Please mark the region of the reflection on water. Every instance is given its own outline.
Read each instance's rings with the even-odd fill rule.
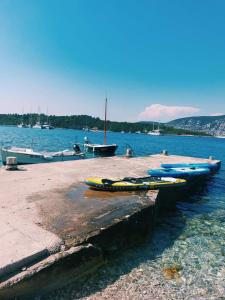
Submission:
[[[100,199],[105,199],[117,197],[129,197],[135,193],[129,192],[125,192],[127,191],[122,192],[118,191],[114,192],[106,191],[99,191],[94,189],[88,188],[84,193],[84,197],[88,198],[89,199],[97,198]]]

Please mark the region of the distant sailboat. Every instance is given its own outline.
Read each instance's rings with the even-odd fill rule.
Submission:
[[[37,129],[42,129],[42,126],[40,122],[38,120],[36,123],[32,128]]]
[[[90,131],[89,126],[88,128],[87,115],[86,117],[86,124],[83,128],[84,131]]]
[[[34,124],[32,128],[37,129],[42,129],[42,126],[40,120],[40,109],[38,106],[38,111],[37,120],[35,124],[35,126]]]
[[[49,119],[48,110],[47,112],[47,121],[42,125],[42,129],[47,129],[51,130],[55,128],[50,124]]]
[[[19,128],[28,128],[29,126],[25,124],[24,123],[24,110],[22,113],[21,119],[21,123],[16,126]]]
[[[117,144],[107,144],[107,97],[105,100],[105,110],[104,129],[104,143],[102,144],[95,144],[89,143],[89,142],[86,138],[84,145],[87,150],[97,155],[104,156],[111,156],[115,155],[115,152],[118,146]]]
[[[156,130],[154,127],[154,121],[153,124],[153,130],[148,132],[149,136],[150,135],[158,136],[162,134],[161,133],[159,128],[159,124],[158,122],[158,127]]]

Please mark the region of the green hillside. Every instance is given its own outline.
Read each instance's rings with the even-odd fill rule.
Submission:
[[[87,127],[90,129],[96,127],[100,130],[104,130],[104,121],[99,118],[92,117],[87,115],[58,116],[53,115],[48,117],[50,124],[57,128],[84,129],[82,128]],[[125,132],[133,132],[133,133],[137,131],[146,132],[153,130],[153,122],[139,122],[133,123],[129,122],[125,122],[107,121],[107,129],[116,132],[124,131]],[[0,125],[13,125],[15,126],[23,121],[26,125],[31,123],[33,126],[37,119],[38,115],[36,114],[27,114],[23,115],[15,114],[0,114]],[[184,134],[203,135],[205,134],[189,130],[177,129],[173,127],[166,124],[160,124],[160,129],[161,133],[166,134],[176,134],[180,135]],[[41,113],[40,117],[41,123],[47,122],[47,116]],[[158,127],[157,123],[154,123],[155,127]]]

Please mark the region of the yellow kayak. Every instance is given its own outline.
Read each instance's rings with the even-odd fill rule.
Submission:
[[[186,180],[177,178],[163,177],[149,177],[137,178],[129,177],[121,179],[111,178],[100,178],[92,177],[86,179],[85,182],[87,185],[95,189],[102,190],[117,191],[140,190],[150,190],[166,188],[177,187],[182,186],[186,184]]]

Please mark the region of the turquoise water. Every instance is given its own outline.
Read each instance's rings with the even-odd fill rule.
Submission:
[[[164,149],[167,149],[170,153],[184,155],[203,157],[209,157],[207,156],[212,155],[219,159],[223,159],[225,155],[224,151],[225,139],[208,138],[200,137],[157,136],[153,136],[140,134],[125,134],[109,132],[107,136],[107,143],[117,143],[119,146],[117,153],[122,154],[124,153],[126,144],[130,144],[133,148],[136,155],[141,156],[153,153],[158,153]],[[78,130],[62,129],[46,130],[23,128],[0,126],[0,145],[3,146],[11,146],[11,145],[23,147],[32,147],[36,150],[43,150],[56,151],[66,149],[71,149],[74,143],[78,141],[81,143],[86,135],[93,143],[103,143],[103,132],[86,132]]]
[[[177,203],[177,208],[175,212],[168,212],[160,221],[155,230],[153,238],[141,246],[127,252],[115,261],[102,268],[86,283],[85,288],[70,286],[49,296],[49,299],[57,299],[60,295],[61,299],[74,299],[86,297],[92,299],[116,299],[111,293],[112,288],[116,288],[117,296],[137,299],[146,297],[140,293],[144,290],[149,299],[152,294],[151,286],[159,293],[159,298],[155,294],[154,299],[224,299],[225,291],[225,171],[223,163],[221,169],[208,183],[205,187],[196,192],[196,194]],[[108,143],[115,143],[119,145],[118,154],[124,154],[125,144],[130,144],[133,148],[136,155],[146,155],[161,152],[164,148],[172,154],[176,154],[200,157],[207,157],[212,156],[225,162],[225,139],[220,139],[205,137],[152,136],[133,134],[108,133]],[[102,142],[103,135],[102,131],[97,133],[58,129],[51,131],[6,127],[1,126],[0,131],[0,144],[6,146],[10,145],[32,147],[37,150],[46,150],[55,151],[71,148],[74,142],[82,141],[85,134],[93,142]],[[177,275],[173,278],[167,278],[165,271],[168,267],[177,269]],[[128,288],[133,293],[129,296]]]

